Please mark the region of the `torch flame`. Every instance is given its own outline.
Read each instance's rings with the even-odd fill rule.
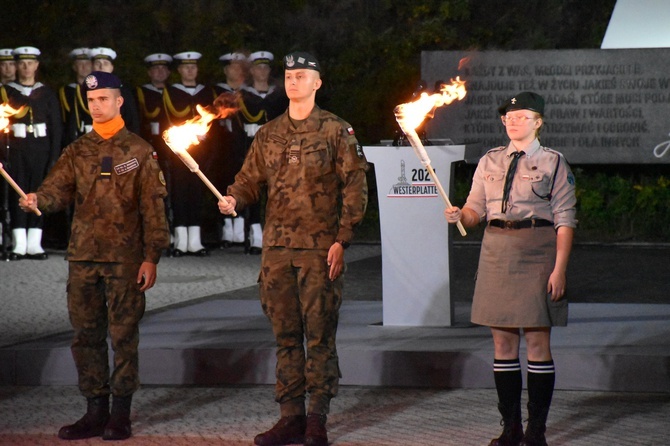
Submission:
[[[223,119],[234,113],[238,110],[237,104],[239,100],[239,93],[221,93],[215,100],[213,105],[204,107],[198,104],[196,108],[198,116],[186,121],[182,125],[172,126],[163,133],[163,138],[168,146],[174,151],[185,151],[191,146],[199,144],[201,140],[211,127],[211,122],[216,119]]]
[[[198,164],[195,160],[187,151],[189,147],[199,144],[201,139],[209,130],[214,119],[220,119],[225,118],[238,110],[237,104],[239,103],[239,93],[223,93],[215,99],[213,106],[203,107],[196,105],[196,109],[199,115],[194,118],[187,121],[180,125],[171,127],[163,133],[163,138],[172,151],[176,154],[189,170],[199,176],[200,178],[222,203],[228,203],[225,198],[216,188],[200,169]],[[231,214],[234,218],[238,214],[233,210]]]
[[[5,129],[9,123],[9,117],[18,113],[23,110],[24,106],[22,106],[18,109],[13,108],[8,104],[4,103],[0,105],[0,131]]]
[[[179,125],[171,127],[163,133],[163,137],[169,147],[174,151],[182,151],[187,150],[190,146],[199,144],[201,139],[209,130],[211,126],[211,122],[216,118],[216,114],[210,112],[198,104],[196,108],[199,115]]]
[[[465,81],[461,81],[459,76],[455,80],[451,79],[451,84],[441,84],[440,93],[427,94],[423,92],[418,99],[412,102],[398,105],[396,108],[395,113],[403,129],[407,128],[416,129],[424,120],[428,116],[433,112],[435,108],[452,103],[455,99],[462,100],[466,94]]]
[[[450,85],[442,84],[440,92],[429,95],[423,92],[420,97],[413,102],[398,105],[394,111],[398,123],[405,134],[420,161],[427,169],[447,207],[451,209],[452,205],[437,176],[431,165],[430,159],[416,131],[416,130],[430,113],[431,115],[435,108],[452,102],[457,99],[461,99],[466,96],[465,81],[461,81],[458,76]],[[466,232],[460,220],[456,225],[461,235],[465,236]]]

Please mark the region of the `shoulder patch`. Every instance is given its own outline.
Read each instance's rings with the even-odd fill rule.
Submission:
[[[363,158],[364,156],[363,147],[360,145],[362,144],[356,144],[356,151],[357,155],[359,158]]]

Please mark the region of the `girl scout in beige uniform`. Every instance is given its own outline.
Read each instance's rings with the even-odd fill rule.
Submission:
[[[492,440],[491,446],[546,445],[545,426],[554,388],[555,372],[550,347],[551,327],[567,324],[566,270],[576,224],[574,176],[561,153],[541,146],[538,137],[543,123],[544,99],[536,93],[522,92],[504,103],[498,109],[510,141],[507,146],[492,149],[482,157],[475,172],[471,190],[463,209],[453,207],[445,210],[445,217],[449,223],[461,222],[466,227],[474,226],[486,219],[487,225],[483,239],[471,315],[472,322],[491,327],[494,344],[494,376],[504,428],[500,437]],[[520,334],[522,330],[526,341],[528,365],[527,381],[529,418],[525,436],[522,428],[520,407],[522,380],[519,353]]]

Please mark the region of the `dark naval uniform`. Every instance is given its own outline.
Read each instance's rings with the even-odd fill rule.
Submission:
[[[86,97],[82,93],[80,85],[76,84],[72,84],[72,101],[67,103],[72,105],[70,105],[65,124],[64,139],[68,144],[87,133],[91,131],[93,122],[89,111]],[[66,100],[68,94],[67,87],[65,87],[64,95]]]
[[[227,193],[236,199],[238,208],[243,208],[259,200],[261,189],[267,186],[267,198],[260,280],[261,306],[271,322],[277,342],[277,367],[276,400],[281,403],[299,402],[296,407],[304,404],[305,392],[310,392],[309,413],[327,413],[330,399],[338,393],[339,367],[335,342],[342,287],[342,275],[333,281],[329,280],[328,250],[337,241],[348,242],[352,239],[354,226],[362,220],[367,203],[366,160],[349,124],[336,116],[315,106],[309,117],[295,128],[287,112],[259,128],[242,168]],[[303,336],[307,343],[305,355]]]
[[[217,132],[217,139],[219,148],[216,152],[217,159],[213,164],[222,171],[217,177],[221,189],[225,190],[227,186],[233,183],[235,175],[239,172],[247,152],[248,144],[243,121],[239,113],[237,113],[227,118],[218,120],[216,122],[220,128]],[[225,93],[233,94],[237,92],[226,83],[219,83],[214,86],[215,97]]]
[[[219,190],[226,190],[228,186],[234,182],[235,175],[239,172],[247,152],[249,142],[244,127],[243,120],[238,112],[226,118],[217,120],[210,131],[213,142],[217,146],[212,158],[212,180]],[[245,222],[243,217],[222,216],[223,223],[222,228],[222,246],[226,248],[231,246],[235,243],[245,243],[245,250],[249,244],[245,242]],[[215,97],[224,93],[233,94],[240,92],[226,83],[219,83],[214,86]]]
[[[69,133],[70,128],[69,125],[69,118],[75,106],[75,98],[78,84],[75,82],[62,86],[58,91],[61,112],[61,116],[63,124],[62,147],[67,145],[81,135],[76,132]],[[72,127],[76,129],[76,126]]]
[[[173,223],[175,227],[183,226],[187,227],[200,226],[201,222],[201,214],[202,198],[205,193],[205,187],[201,180],[185,166],[181,160],[172,152],[170,162],[170,171],[173,188],[171,192],[171,200],[173,212]],[[213,104],[214,94],[212,89],[199,84],[195,87],[187,87],[178,83],[165,88],[163,92],[163,99],[168,120],[170,126],[178,125],[197,116],[196,105],[207,106]],[[191,147],[187,150],[199,165],[201,170],[205,173],[211,153],[210,147],[212,146],[211,138],[207,138],[199,144]]]
[[[50,167],[58,158],[61,148],[62,127],[57,96],[50,88],[37,81],[32,87],[23,86],[17,82],[11,82],[2,87],[1,96],[3,103],[8,103],[15,109],[25,106],[21,112],[10,117],[9,156],[9,172],[20,187],[24,190],[35,190],[41,183]],[[42,228],[42,219],[34,214],[26,214],[18,209],[18,195],[11,191],[9,201],[13,228]]]
[[[140,135],[156,149],[159,164],[164,171],[167,169],[167,161],[171,151],[162,138],[162,133],[169,128],[169,121],[163,105],[163,89],[148,83],[137,88],[137,96],[139,107],[141,126]]]
[[[159,167],[153,158],[151,145],[125,128],[106,141],[93,130],[64,149],[62,155],[37,192],[39,207],[43,212],[55,212],[74,202],[75,208],[71,236],[66,256],[69,262],[68,295],[68,309],[75,336],[71,348],[79,376],[79,387],[84,396],[91,398],[109,395],[124,396],[132,394],[139,386],[137,346],[139,339],[138,324],[144,313],[145,298],[136,281],[141,262],[158,263],[162,251],[169,247],[169,235],[165,218],[163,199],[167,195]],[[111,338],[115,365],[110,381],[106,339],[108,329]]]
[[[63,86],[59,90],[59,98],[61,109],[61,116],[64,128],[62,142],[62,147],[66,146],[91,129],[91,124],[90,117],[86,127],[82,125],[77,114],[72,115],[74,122],[70,122],[71,115],[75,109],[77,98],[77,92],[78,82],[73,82]],[[76,48],[70,52],[69,56],[72,58],[73,62],[72,66],[78,78],[86,74],[91,71],[92,63],[89,56],[89,48]],[[84,105],[87,110],[87,107],[84,100]],[[87,73],[83,73],[84,69]]]

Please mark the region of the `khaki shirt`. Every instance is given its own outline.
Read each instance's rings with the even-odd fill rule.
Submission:
[[[47,213],[63,209],[74,201],[74,213],[66,259],[72,261],[135,263],[147,262],[158,263],[162,251],[169,247],[169,233],[165,215],[163,198],[167,195],[162,173],[152,155],[153,149],[148,143],[125,128],[106,141],[94,131],[89,132],[65,148],[57,162],[37,191],[39,208]]]
[[[501,207],[505,178],[511,159],[511,155],[516,151],[512,144],[490,150],[480,160],[474,175],[472,186],[465,206],[473,210],[483,219],[520,220],[533,218],[542,219],[554,222],[554,227],[566,226],[575,228],[577,224],[576,213],[575,181],[570,167],[560,152],[541,146],[537,139],[525,150],[525,154],[520,157],[510,192],[508,208],[505,213],[501,212]]]
[[[353,227],[363,219],[368,197],[366,177],[367,162],[349,124],[336,116],[315,106],[309,117],[294,128],[287,112],[261,127],[256,135],[241,169],[227,193],[236,199],[239,209],[259,200],[261,188],[267,186],[267,199],[263,237],[264,246],[311,249],[328,249],[337,240],[350,241],[353,237]]]

